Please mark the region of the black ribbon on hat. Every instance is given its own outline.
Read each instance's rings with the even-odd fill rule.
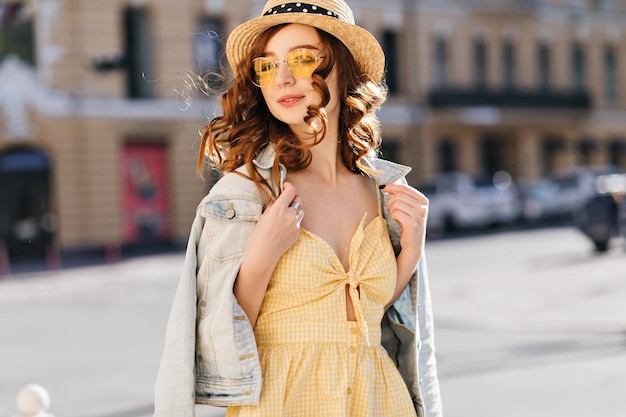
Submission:
[[[278,6],[272,8],[265,12],[263,16],[267,16],[272,15],[286,13],[309,13],[332,17],[339,19],[340,18],[338,14],[330,10],[314,5],[306,3],[296,2],[289,3],[284,3]]]

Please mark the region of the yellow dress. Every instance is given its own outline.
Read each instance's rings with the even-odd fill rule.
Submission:
[[[303,229],[296,244],[282,256],[270,280],[255,328],[255,333],[264,380],[259,405],[229,407],[225,417],[342,417],[408,417],[416,415],[409,391],[392,361],[380,343],[381,335],[380,325],[385,305],[392,297],[397,279],[397,267],[385,220],[380,214],[365,227],[365,215],[351,240],[349,259],[349,270],[345,271],[338,257],[327,242],[315,234]],[[348,321],[346,313],[346,285],[354,308],[356,321]]]

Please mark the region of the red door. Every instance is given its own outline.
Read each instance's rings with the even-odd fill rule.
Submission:
[[[166,146],[159,144],[126,144],[123,151],[123,213],[124,217],[123,224],[124,239],[125,243],[151,243],[167,241],[170,237],[169,212],[169,194],[167,169]]]

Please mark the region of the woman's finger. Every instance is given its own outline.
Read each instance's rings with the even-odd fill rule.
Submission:
[[[293,202],[296,197],[297,191],[295,186],[289,182],[285,182],[283,190],[279,196],[275,201],[274,204],[278,203],[281,207],[287,207]]]
[[[428,204],[428,198],[418,190],[414,188],[407,185],[401,184],[388,184],[381,190],[384,192],[389,194],[393,197],[409,202],[414,201],[418,204]]]

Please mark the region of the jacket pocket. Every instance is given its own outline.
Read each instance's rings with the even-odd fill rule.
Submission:
[[[207,234],[208,242],[208,251],[213,258],[220,260],[224,260],[243,255],[250,232],[262,214],[263,206],[260,202],[243,198],[221,198],[209,200],[202,209],[201,214],[206,220],[203,233]]]

